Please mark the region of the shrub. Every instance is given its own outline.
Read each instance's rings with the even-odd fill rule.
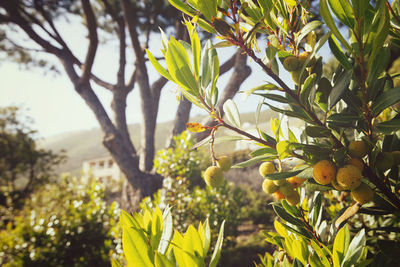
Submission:
[[[23,209],[19,212],[15,216],[0,233],[0,246],[3,250],[0,254],[0,266],[110,266],[110,256],[120,259],[122,250],[118,222],[119,210],[116,202],[108,206],[104,200],[104,189],[101,183],[92,182],[88,185],[83,186],[76,178],[65,177],[57,184],[47,184],[33,193],[31,199],[26,202]]]

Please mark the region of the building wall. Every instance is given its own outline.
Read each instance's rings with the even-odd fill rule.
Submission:
[[[111,157],[101,157],[103,158],[91,159],[93,160],[84,161],[82,165],[83,179],[87,181],[90,177],[94,177],[107,186],[108,185],[117,183],[121,181],[123,177],[122,173],[118,166]]]

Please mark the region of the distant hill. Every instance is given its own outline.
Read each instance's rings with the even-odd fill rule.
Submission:
[[[68,158],[67,162],[59,168],[59,172],[69,172],[74,175],[78,175],[83,161],[107,155],[108,153],[102,144],[103,135],[100,129],[95,129],[69,132],[44,139],[38,144],[45,149],[50,149],[56,152],[58,151],[65,150],[65,153]],[[172,121],[157,124],[155,141],[156,150],[164,148],[166,141],[166,133],[170,132],[172,125]],[[139,148],[140,144],[140,124],[132,124],[128,126],[135,147]],[[260,116],[260,121],[265,122],[260,127],[268,131],[270,118],[278,118],[277,112],[269,111],[264,111]],[[254,125],[255,121],[254,113],[241,114],[241,121],[250,125]],[[191,122],[200,122],[207,118],[204,116],[196,116],[190,119]],[[234,145],[224,146],[225,152],[231,152],[235,147]],[[300,122],[296,121],[291,122],[291,126],[298,126]]]

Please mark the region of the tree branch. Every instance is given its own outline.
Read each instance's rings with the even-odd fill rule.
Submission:
[[[91,71],[96,53],[98,44],[97,28],[96,19],[91,6],[89,0],[81,0],[86,21],[89,33],[89,45],[88,50],[83,68],[83,72],[80,81],[82,83],[88,83],[90,78]]]

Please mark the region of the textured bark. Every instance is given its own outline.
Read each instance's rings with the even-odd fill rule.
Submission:
[[[251,73],[251,68],[247,64],[247,56],[238,51],[235,55],[235,60],[234,69],[230,79],[221,96],[220,97],[218,102],[216,106],[216,109],[222,117],[224,115],[223,106],[226,101],[233,98],[238,91],[241,85],[247,78]],[[205,131],[200,133],[196,134],[196,139],[199,141],[203,139],[209,135],[211,131]],[[213,126],[218,123],[213,119],[209,118],[201,124],[208,126]]]

